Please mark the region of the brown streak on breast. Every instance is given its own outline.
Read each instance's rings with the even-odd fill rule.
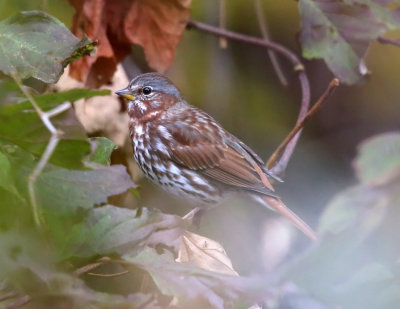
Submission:
[[[142,124],[146,122],[152,121],[156,119],[161,115],[162,111],[163,110],[154,110],[150,112],[143,115],[142,117],[138,118],[138,122]]]

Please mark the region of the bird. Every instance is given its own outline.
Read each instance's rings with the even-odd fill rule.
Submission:
[[[145,175],[154,183],[169,192],[187,201],[198,209],[208,209],[220,203],[228,196],[236,193],[243,194],[256,201],[260,204],[276,211],[288,219],[301,231],[313,240],[317,239],[315,232],[301,219],[285,205],[275,191],[271,183],[270,179],[281,180],[266,168],[262,159],[246,144],[223,128],[216,120],[204,111],[189,104],[182,96],[180,92],[170,79],[161,73],[152,72],[139,75],[132,79],[127,87],[115,93],[127,100],[127,110],[129,117],[129,131],[133,146],[134,157],[138,165]]]

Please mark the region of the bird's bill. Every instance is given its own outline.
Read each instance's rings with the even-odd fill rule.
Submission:
[[[125,88],[120,90],[119,90],[115,92],[118,95],[132,101],[135,99],[133,95],[131,93],[129,88]]]

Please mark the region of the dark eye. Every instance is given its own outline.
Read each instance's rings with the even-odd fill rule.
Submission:
[[[152,88],[148,86],[147,86],[142,89],[142,93],[145,95],[150,95],[152,92]]]

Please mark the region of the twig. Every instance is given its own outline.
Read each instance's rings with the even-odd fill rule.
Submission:
[[[194,29],[208,33],[220,37],[220,36],[245,43],[268,48],[277,52],[289,60],[293,66],[295,72],[296,72],[300,82],[302,94],[301,105],[297,121],[298,124],[306,116],[310,102],[310,90],[309,81],[303,65],[297,56],[291,51],[285,47],[277,43],[271,41],[250,36],[229,31],[195,21],[188,21],[187,26],[190,29]],[[279,176],[284,172],[294,150],[301,133],[301,129],[294,137],[290,143],[288,143],[278,163],[272,162],[272,168],[271,172]]]
[[[226,29],[226,0],[219,0],[219,27],[222,29]],[[220,37],[219,40],[219,45],[221,49],[226,49],[227,47],[227,42],[226,38],[222,37]]]
[[[391,39],[382,37],[378,37],[377,40],[379,42],[383,44],[390,44],[395,46],[400,47],[400,41],[395,39]]]
[[[92,263],[84,266],[74,271],[75,276],[79,276],[92,270],[106,263],[111,262],[111,259],[108,257],[102,257],[98,262]]]
[[[0,296],[0,302],[2,302],[9,299],[14,298],[18,296],[19,295],[13,292],[9,292],[11,293],[7,293]]]
[[[107,263],[113,263],[121,265],[132,265],[132,263],[125,262],[125,263],[121,260],[114,260],[109,257],[105,256],[106,257],[103,257],[97,262],[86,265],[74,271],[75,276],[79,276],[86,273],[88,275],[99,277],[114,277],[123,275],[129,273],[129,270],[125,270],[120,272],[108,274],[94,273],[90,271],[94,269],[95,269]]]
[[[269,40],[270,38],[265,16],[263,12],[263,10],[262,5],[260,0],[253,0],[254,5],[257,18],[260,30],[262,35],[264,39]],[[279,61],[276,54],[273,50],[268,49],[267,52],[270,59],[273,67],[277,75],[280,82],[284,87],[288,87],[288,82],[280,66]]]
[[[24,295],[12,303],[4,307],[1,308],[4,309],[15,309],[19,308],[23,306],[32,300],[32,298],[28,295]]]
[[[303,128],[305,124],[316,112],[339,85],[339,79],[335,78],[330,83],[328,87],[316,103],[312,107],[308,112],[304,118],[298,123],[296,125],[292,130],[286,137],[274,152],[267,163],[267,169],[270,165],[270,162],[276,162],[276,158],[278,158],[280,154],[290,141],[293,140],[294,136]]]
[[[28,190],[35,224],[39,227],[42,227],[44,220],[40,210],[37,203],[36,195],[34,186],[38,177],[41,173],[48,162],[56,147],[63,132],[57,130],[54,126],[50,120],[50,118],[59,114],[71,108],[71,102],[66,102],[58,106],[51,110],[46,112],[42,111],[33,98],[30,93],[26,90],[17,74],[11,74],[11,75],[21,90],[30,102],[38,114],[41,120],[51,134],[51,136],[46,148],[39,161],[31,173],[28,177]]]
[[[124,270],[126,271],[122,271],[117,273],[108,274],[104,274],[88,272],[87,274],[92,276],[101,277],[115,277],[123,275],[129,273],[129,271],[128,270]]]

